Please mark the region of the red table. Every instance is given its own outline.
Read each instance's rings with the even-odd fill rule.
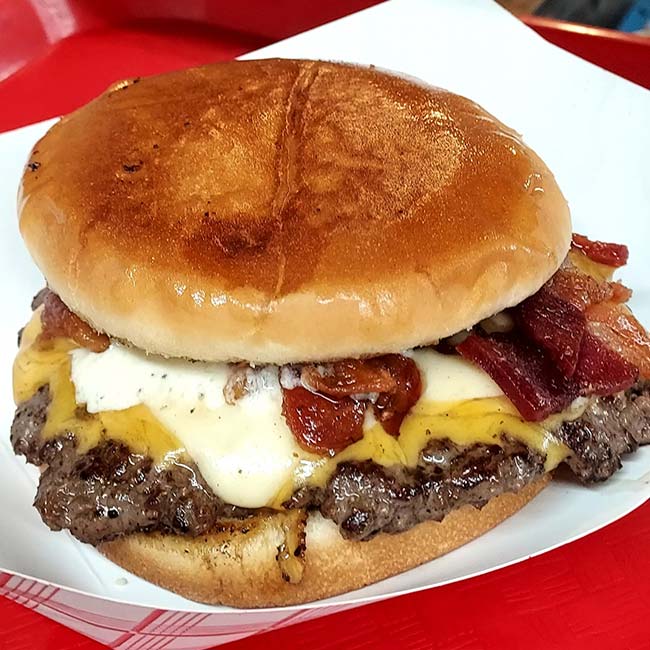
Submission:
[[[650,535],[650,503],[625,518],[592,536],[521,564],[457,584],[398,598],[240,641],[229,646],[234,650],[258,650],[268,647],[289,647],[295,650],[324,650],[332,648],[414,649],[437,648],[456,650],[523,648],[530,650],[650,648],[650,628],[645,619],[650,601],[650,556],[646,545]],[[152,3],[141,0],[115,0],[110,3],[92,3],[81,0],[0,0],[0,80],[12,69],[18,70],[0,83],[0,132],[66,112],[99,93],[117,78],[143,75],[205,62],[231,58],[262,45],[375,3],[371,0],[331,0],[327,3],[304,3],[297,0],[277,0],[271,13],[263,0],[226,4],[207,0],[186,0],[182,3]],[[650,39],[528,17],[525,21],[551,42],[650,88]],[[71,648],[89,650],[103,647],[8,600],[0,598],[0,650]],[[205,23],[201,26],[159,20],[170,12],[177,19],[200,16]],[[48,30],[43,28],[43,16],[50,21]]]

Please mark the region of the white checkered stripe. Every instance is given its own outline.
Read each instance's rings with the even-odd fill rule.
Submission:
[[[115,602],[58,588],[39,581],[0,572],[0,594],[72,629],[112,648],[123,650],[200,650],[346,609],[351,606],[332,606],[307,609],[279,609],[274,611],[205,613],[188,612],[154,609]]]

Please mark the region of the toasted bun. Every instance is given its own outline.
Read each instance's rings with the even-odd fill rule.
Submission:
[[[109,559],[135,574],[192,600],[238,607],[261,607],[299,604],[354,590],[417,566],[442,555],[478,537],[516,512],[536,496],[550,482],[550,473],[515,494],[509,493],[493,498],[481,510],[466,506],[450,514],[441,522],[425,522],[403,533],[393,535],[382,534],[366,542],[344,541],[333,523],[318,516],[311,515],[307,527],[305,569],[302,580],[296,585],[283,581],[276,555],[284,537],[278,516],[261,516],[236,523],[229,529],[206,537],[194,538],[141,533],[103,544],[99,548]]]
[[[570,221],[567,205],[549,169],[519,136],[470,100],[371,68],[314,61],[265,60],[224,63],[121,83],[55,125],[35,147],[23,177],[19,227],[36,262],[63,302],[98,329],[153,353],[207,360],[245,360],[280,363],[394,352],[453,334],[533,294],[556,270],[570,247]]]

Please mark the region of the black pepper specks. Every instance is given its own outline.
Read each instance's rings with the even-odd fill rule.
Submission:
[[[185,120],[183,124],[184,127],[187,128],[191,125],[191,122],[189,120]]]
[[[128,173],[133,173],[138,171],[142,168],[143,164],[143,162],[144,161],[140,160],[136,163],[128,164],[123,164],[123,170]]]
[[[40,168],[41,164],[40,162],[35,161],[28,163],[27,168],[32,172],[34,172]]]

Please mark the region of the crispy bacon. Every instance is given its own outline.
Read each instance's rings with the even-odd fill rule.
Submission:
[[[301,373],[301,382],[312,391],[335,397],[375,393],[391,392],[395,390],[397,385],[388,368],[383,365],[379,359],[361,360],[350,359],[326,364],[303,366]]]
[[[583,312],[589,305],[612,299],[614,291],[610,283],[604,282],[599,282],[592,277],[581,271],[569,262],[565,262],[550,280],[544,286],[544,290],[569,303]]]
[[[544,350],[535,346],[516,334],[483,337],[473,334],[456,348],[463,357],[477,364],[495,381],[518,410],[524,419],[530,421],[540,421],[552,414],[562,411],[578,396],[607,395],[626,389],[633,385],[639,375],[636,368],[589,333],[585,332],[582,338],[578,360],[572,378],[564,376]]]
[[[591,240],[580,234],[574,233],[572,237],[572,248],[579,250],[595,262],[613,267],[620,267],[625,265],[628,261],[629,253],[627,246],[619,244]]]
[[[455,348],[458,352],[484,369],[501,388],[526,420],[537,421],[563,409],[578,395],[609,395],[630,387],[639,377],[650,378],[650,337],[625,305],[632,292],[621,283],[608,281],[611,276],[606,267],[617,267],[627,263],[628,251],[625,246],[592,241],[580,235],[574,235],[572,245],[576,252],[569,255],[555,275],[535,294],[513,309],[520,331],[507,334],[471,335]],[[586,262],[587,258],[601,266]]]
[[[570,377],[574,374],[578,360],[581,344],[586,327],[586,320],[582,310],[549,291],[545,286],[542,289],[519,305],[514,311],[519,325],[527,336],[547,351],[564,376]]]
[[[630,363],[637,367],[642,378],[650,378],[650,337],[648,333],[633,315],[626,305],[612,302],[605,302],[588,307],[586,313],[588,330],[608,347],[619,354]]]
[[[97,331],[71,311],[67,307],[55,293],[49,291],[43,300],[43,311],[41,315],[42,331],[38,340],[49,341],[55,338],[62,337],[71,339],[80,346],[96,352],[102,352],[109,347],[110,341],[107,335]]]
[[[375,416],[382,424],[387,433],[394,436],[398,436],[401,425],[406,415],[419,399],[422,391],[421,377],[417,366],[411,358],[395,354],[378,357],[376,362],[381,364],[389,373],[395,383],[395,389],[390,392],[381,392],[374,405]]]
[[[290,428],[301,446],[312,451],[334,453],[362,437],[362,421],[369,401],[373,402],[375,416],[389,434],[397,436],[403,419],[421,395],[421,380],[419,371],[414,361],[410,358],[395,354],[389,354],[365,360],[345,360],[327,364],[303,366],[300,376],[301,386],[295,388],[283,387],[283,413]]]
[[[421,391],[421,381],[419,371],[414,361],[410,358],[395,354],[390,354],[363,360],[350,359],[317,366],[304,366],[301,373],[301,381],[308,389],[331,397],[376,395],[374,402],[375,415],[388,433],[397,437],[402,422],[407,413],[419,398]]]
[[[579,393],[577,386],[569,380],[565,379],[555,366],[550,358],[545,355],[541,349],[515,334],[495,334],[484,337],[472,334],[456,348],[460,355],[479,366],[495,381],[518,410],[524,419],[530,421],[540,421],[552,414],[563,410]]]
[[[562,329],[565,321],[567,330],[572,327],[580,327],[574,307],[585,313],[587,329],[628,361],[638,367],[642,377],[650,377],[650,337],[625,305],[633,292],[620,282],[599,281],[567,262],[558,271],[537,294],[526,300],[514,311],[519,312],[524,331],[547,350],[566,374],[571,377],[571,370],[554,348],[559,346],[574,353],[576,348],[569,348],[570,336],[565,340]],[[551,331],[548,323],[549,315],[541,313],[545,310],[556,311],[561,305],[555,300],[549,300],[549,293],[572,306],[564,308],[564,317],[557,313],[557,322],[552,323],[556,332]]]
[[[363,422],[366,404],[348,397],[333,398],[314,393],[302,387],[291,389],[282,389],[283,397],[282,412],[290,429],[301,447],[312,452],[334,454],[363,437]]]
[[[610,282],[609,285],[612,290],[612,296],[611,301],[618,303],[626,303],[632,296],[632,290],[627,287],[620,282],[616,281],[617,282]]]
[[[590,332],[586,332],[583,336],[578,363],[572,380],[577,386],[580,394],[584,396],[595,395],[601,396],[608,395],[630,388],[636,381],[639,373],[636,367],[608,347]]]

